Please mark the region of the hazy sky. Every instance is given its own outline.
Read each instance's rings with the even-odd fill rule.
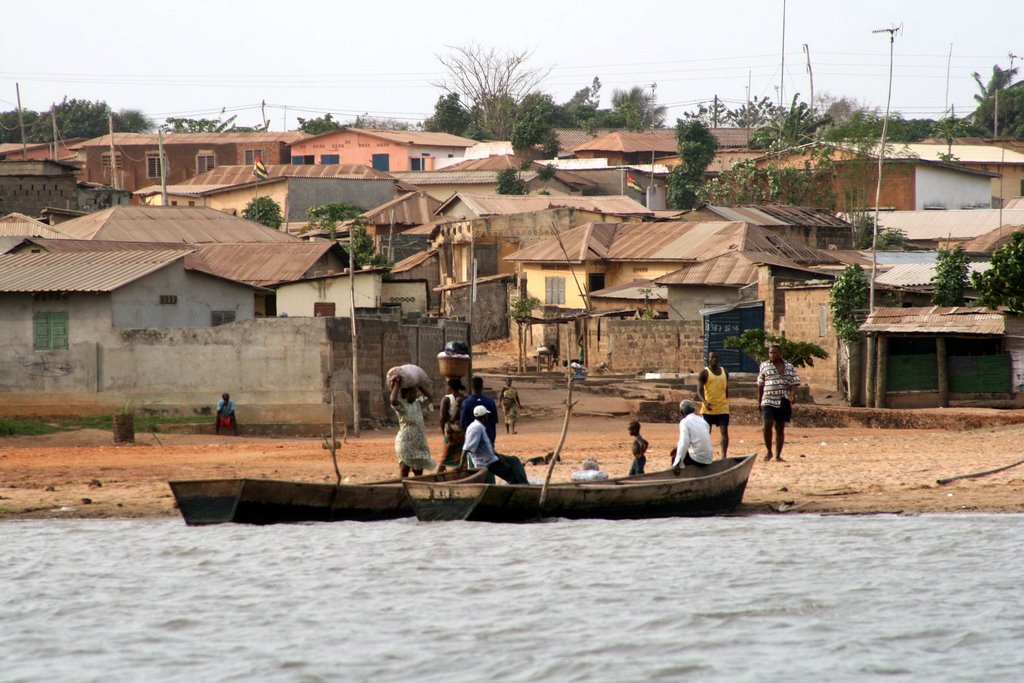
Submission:
[[[668,106],[669,121],[717,95],[733,107],[752,96],[777,98],[782,48],[783,0],[716,2],[632,2],[600,0],[581,2],[461,2],[440,0],[365,2],[183,0],[151,3],[115,0],[92,4],[50,0],[46,2],[20,2],[6,7],[0,73],[0,109],[14,109],[16,81],[25,107],[42,111],[64,96],[105,100],[115,109],[137,107],[158,121],[168,116],[217,117],[224,107],[244,125],[260,122],[260,102],[265,100],[272,131],[329,111],[343,121],[362,113],[420,121],[431,113],[440,91],[431,84],[444,76],[436,57],[450,46],[474,42],[489,47],[533,51],[531,65],[553,68],[542,88],[562,102],[598,75],[602,83],[602,106],[608,106],[612,89],[655,83],[659,102]],[[849,96],[867,104],[884,107],[888,72],[888,37],[871,31],[901,24],[905,31],[896,38],[892,107],[908,117],[939,117],[946,107],[947,61],[952,43],[949,97],[958,114],[974,110],[974,70],[988,77],[993,64],[1009,65],[1008,52],[1024,55],[1024,2],[954,2],[950,0],[787,0],[784,90],[788,99],[797,91],[805,98],[810,89],[803,44],[809,47],[815,92]]]

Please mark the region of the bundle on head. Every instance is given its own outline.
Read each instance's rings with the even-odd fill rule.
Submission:
[[[386,376],[388,385],[397,377],[401,378],[403,388],[416,387],[425,387],[429,391],[433,385],[430,378],[422,368],[414,364],[407,364],[393,367],[388,371]]]

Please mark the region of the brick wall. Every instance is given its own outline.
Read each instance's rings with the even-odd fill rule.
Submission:
[[[610,371],[618,373],[649,372],[684,373],[697,372],[703,367],[703,321],[659,320],[626,320],[598,318],[590,321],[588,331],[589,367],[604,362]]]
[[[816,360],[814,367],[805,367],[798,370],[802,381],[810,386],[812,395],[834,394],[838,389],[837,367],[838,351],[838,342],[832,323],[832,317],[828,307],[830,288],[822,286],[786,289],[779,290],[785,300],[785,312],[784,320],[786,337],[795,341],[811,342],[819,345],[831,355],[828,359]],[[821,335],[823,323],[825,335]]]

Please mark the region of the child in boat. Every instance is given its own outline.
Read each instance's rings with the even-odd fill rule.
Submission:
[[[645,471],[646,457],[646,452],[649,446],[649,442],[640,435],[640,423],[637,421],[631,421],[628,426],[628,432],[634,439],[632,443],[632,451],[633,459],[632,466],[629,472],[629,476],[643,475]]]
[[[424,468],[433,468],[436,464],[431,457],[425,431],[424,413],[432,409],[430,395],[424,387],[403,387],[401,377],[395,377],[391,382],[390,403],[399,419],[399,430],[395,440],[395,447],[399,462],[399,473],[402,478],[409,476],[410,471],[417,476],[422,475]],[[417,396],[422,391],[423,396]]]
[[[583,461],[581,470],[572,473],[571,477],[571,481],[577,482],[598,481],[607,480],[609,477],[608,472],[600,471],[598,461],[593,458],[588,458]]]

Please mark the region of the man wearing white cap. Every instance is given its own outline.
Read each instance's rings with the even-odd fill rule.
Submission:
[[[471,459],[472,464],[478,468],[487,468],[490,472],[511,484],[528,484],[529,482],[521,462],[514,456],[500,455],[495,452],[486,430],[486,425],[490,420],[491,411],[483,405],[477,405],[473,410],[474,421],[467,427],[463,447],[463,465],[467,454]]]
[[[697,415],[694,403],[689,400],[684,400],[679,403],[679,408],[682,418],[679,424],[680,437],[676,447],[672,451],[673,460],[672,465],[674,473],[678,475],[683,466],[691,466],[704,467],[711,464],[713,458],[710,434],[710,426],[701,416]]]

